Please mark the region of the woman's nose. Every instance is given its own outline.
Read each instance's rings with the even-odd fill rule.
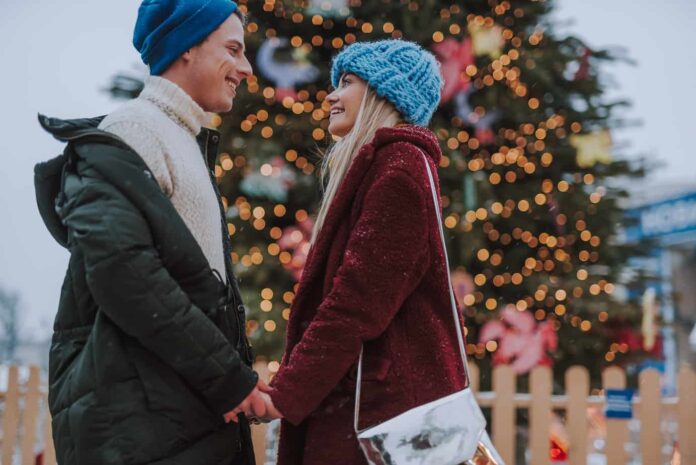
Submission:
[[[329,94],[326,98],[329,103],[334,103],[338,101],[338,98],[337,91],[335,90]]]

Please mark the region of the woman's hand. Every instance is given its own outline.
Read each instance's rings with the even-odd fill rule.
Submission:
[[[267,417],[268,417],[272,419],[282,419],[283,417],[282,413],[275,407],[269,394],[268,397],[268,402],[266,406],[267,410],[266,413]]]
[[[234,409],[224,415],[225,422],[228,423],[231,421],[238,423],[238,416],[240,413],[244,413],[248,416],[254,416],[263,417],[267,415],[267,404],[270,399],[268,395],[263,392],[259,388],[259,382],[257,385],[245,399]],[[267,388],[264,382],[263,385]]]
[[[261,415],[255,414],[251,412],[246,415],[253,421],[256,420],[259,422],[268,422],[275,419],[280,419],[284,417],[274,405],[270,394],[274,390],[266,384],[263,380],[258,380],[257,387],[261,393],[265,401],[265,414]]]

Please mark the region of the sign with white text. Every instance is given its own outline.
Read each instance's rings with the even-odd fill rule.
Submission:
[[[634,391],[633,389],[606,389],[605,393],[606,397],[606,403],[605,414],[606,418],[623,419],[631,419],[633,416],[633,408],[632,403]]]

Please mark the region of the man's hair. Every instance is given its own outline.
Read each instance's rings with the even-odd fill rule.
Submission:
[[[248,18],[247,14],[243,13],[238,7],[233,13],[235,15],[239,18],[242,23],[243,26],[246,26],[248,22]]]

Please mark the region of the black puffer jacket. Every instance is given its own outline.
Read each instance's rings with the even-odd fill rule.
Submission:
[[[243,305],[229,263],[229,239],[225,231],[228,280],[234,285],[226,287],[211,269],[198,244],[168,198],[164,195],[144,161],[119,138],[97,129],[100,119],[64,121],[39,117],[44,128],[67,145],[63,155],[35,167],[37,201],[42,217],[53,237],[70,251],[70,261],[61,294],[50,355],[49,399],[57,457],[60,465],[245,465],[254,464],[248,422],[224,424],[223,414],[237,406],[255,386],[258,376],[250,369],[251,355],[244,333]],[[210,165],[216,154],[218,135],[206,130],[198,138]]]

